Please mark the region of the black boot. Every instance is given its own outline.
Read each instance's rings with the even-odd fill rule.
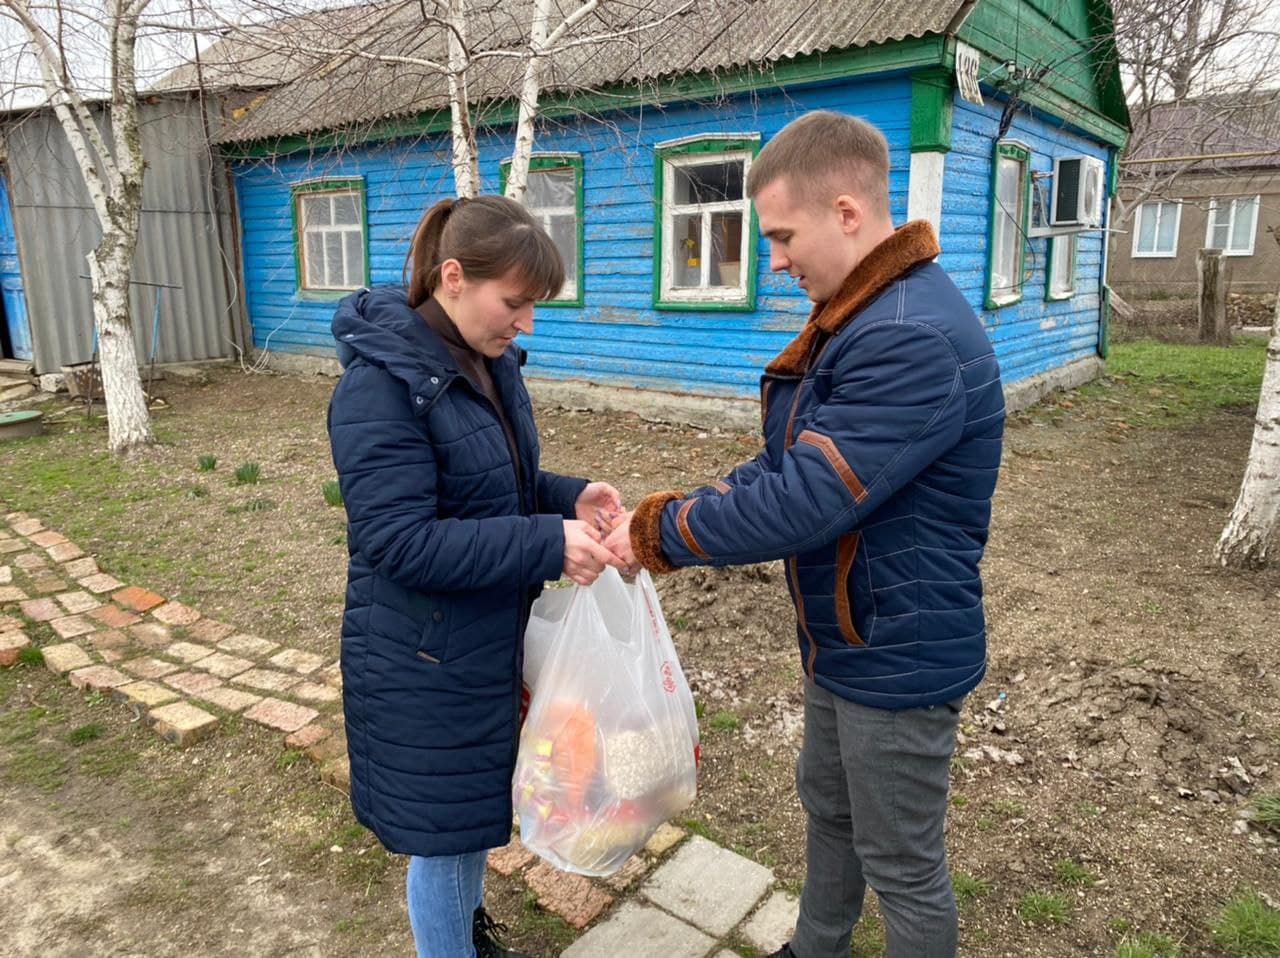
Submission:
[[[507,926],[496,921],[481,906],[475,910],[473,917],[473,943],[478,958],[530,958],[523,953],[508,949],[504,946],[499,937],[507,932]]]

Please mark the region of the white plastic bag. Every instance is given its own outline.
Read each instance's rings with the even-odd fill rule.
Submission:
[[[684,677],[649,574],[643,570],[631,585],[610,567],[589,587],[574,586],[566,600],[562,589],[548,592],[535,604],[526,636],[525,677],[533,695],[521,735],[512,794],[525,846],[565,871],[594,876],[612,875],[668,819],[691,804],[696,795],[698,735],[693,699]]]

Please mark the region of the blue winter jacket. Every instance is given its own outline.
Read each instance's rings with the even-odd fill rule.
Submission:
[[[997,362],[981,324],[966,300],[933,259],[939,251],[930,225],[920,221],[905,225],[867,255],[832,301],[819,305],[801,334],[767,368],[760,387],[765,449],[716,484],[691,494],[661,493],[645,498],[632,517],[632,540],[637,559],[656,572],[696,564],[729,565],[785,558],[786,579],[797,611],[797,634],[804,671],[819,685],[854,702],[889,709],[923,706],[957,698],[977,686],[985,670],[985,631],[979,563],[985,546],[1002,447],[1004,404]]]
[[[332,397],[328,419],[330,440],[348,517],[349,567],[341,656],[354,814],[393,852],[425,856],[455,854],[506,845],[512,823],[511,780],[517,744],[523,631],[529,608],[544,581],[560,578],[563,559],[563,518],[570,517],[585,482],[539,471],[538,439],[515,345],[489,367],[516,439],[524,482],[518,485],[507,439],[493,406],[456,368],[446,347],[408,303],[402,287],[360,290],[341,301],[331,325],[345,371]]]

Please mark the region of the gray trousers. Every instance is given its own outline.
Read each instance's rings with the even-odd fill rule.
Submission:
[[[807,875],[801,896],[799,918],[791,946],[797,958],[848,958],[853,927],[859,918],[867,885],[876,891],[885,923],[887,958],[953,958],[957,947],[958,921],[943,841],[950,766],[962,698],[942,705],[900,710],[874,709],[845,700],[806,680],[804,740],[797,768],[797,790],[807,814]]]

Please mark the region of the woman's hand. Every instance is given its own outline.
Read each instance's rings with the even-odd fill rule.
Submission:
[[[617,489],[607,482],[591,482],[584,489],[575,502],[575,513],[577,519],[590,524],[598,531],[606,535],[611,531],[614,517],[622,511],[622,502]]]
[[[622,562],[601,544],[602,535],[593,525],[581,520],[564,520],[564,557],[563,572],[578,585],[590,586],[608,564],[622,569]]]

